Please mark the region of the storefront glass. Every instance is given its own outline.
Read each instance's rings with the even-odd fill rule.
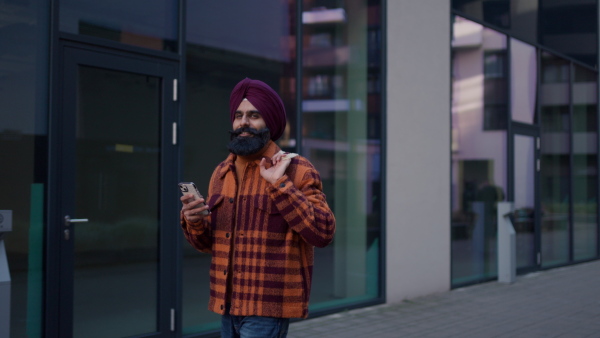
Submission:
[[[541,45],[569,56],[592,67],[597,64],[597,55],[598,35],[597,31],[598,19],[597,0],[566,1],[562,0],[452,0],[452,8],[457,13],[499,29],[532,45]]]
[[[137,0],[133,1],[105,0],[100,1],[88,0],[60,0],[59,10],[60,14],[60,31],[68,33],[95,37],[150,49],[177,52],[178,20],[178,1],[162,0]]]
[[[455,17],[452,44],[453,57],[452,64],[453,97],[452,106],[452,285],[459,285],[489,279],[497,274],[496,252],[497,203],[506,199],[506,162],[507,150],[506,129],[508,116],[508,84],[507,37],[502,34],[460,17]]]
[[[539,96],[540,107],[541,143],[540,193],[541,211],[541,252],[542,266],[551,266],[566,263],[569,259],[569,250],[570,178],[570,170],[571,162],[570,157],[571,141],[569,135],[570,131],[569,92],[570,65],[567,61],[544,51],[541,56],[541,86]]]
[[[538,43],[552,50],[555,50],[574,59],[596,68],[598,63],[598,0],[581,0],[575,1],[553,0],[539,0],[538,25]]]
[[[572,131],[573,153],[573,259],[577,261],[592,258],[597,255],[598,221],[597,215],[598,181],[597,134],[598,120],[597,96],[598,92],[597,83],[597,73],[586,69],[580,66],[574,66],[572,94],[573,106],[573,127]]]
[[[303,4],[302,23],[302,119],[301,152],[319,169],[328,201],[335,213],[337,222],[336,237],[333,244],[326,248],[315,252],[315,274],[311,309],[316,310],[374,299],[379,296],[379,267],[381,204],[381,136],[380,128],[381,114],[380,105],[381,95],[379,50],[381,31],[378,1],[344,1],[304,0]]]
[[[535,43],[537,38],[537,25],[539,0],[452,0],[452,8],[468,16],[469,17],[505,30],[510,31],[511,36],[517,37],[531,43]]]
[[[7,229],[12,223],[12,232],[0,232],[0,240],[4,242],[8,260],[0,253],[0,304],[0,313],[9,314],[10,320],[5,316],[0,317],[0,337],[42,337],[43,300],[42,295],[43,285],[45,209],[46,202],[45,195],[47,185],[48,101],[48,80],[49,2],[40,0],[24,1],[1,2],[0,7],[0,31],[0,150],[0,185],[2,192],[0,196],[0,229]],[[9,276],[4,274],[7,262]]]

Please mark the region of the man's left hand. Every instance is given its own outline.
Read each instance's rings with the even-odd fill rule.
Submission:
[[[270,183],[273,184],[283,176],[285,172],[291,161],[291,158],[284,158],[285,155],[282,151],[271,158],[271,164],[270,168],[266,169],[267,158],[262,158],[262,159],[259,165],[260,167],[260,175],[266,180]]]

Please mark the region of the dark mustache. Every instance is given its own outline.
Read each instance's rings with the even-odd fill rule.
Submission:
[[[247,127],[243,127],[235,130],[229,131],[231,137],[236,137],[240,135],[241,133],[246,132],[250,133],[256,136],[259,135],[260,135],[261,131],[258,130],[253,128]]]

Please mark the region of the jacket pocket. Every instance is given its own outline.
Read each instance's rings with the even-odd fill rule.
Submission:
[[[264,213],[266,230],[273,234],[279,234],[284,235],[288,231],[288,227],[287,223],[280,212],[277,208],[274,201],[266,196],[261,196],[261,197],[257,204],[257,209]]]
[[[213,231],[217,229],[218,224],[224,225],[223,224],[227,225],[231,223],[231,214],[230,210],[225,210],[227,205],[223,203],[225,196],[219,194],[211,195],[207,203],[211,214],[211,227]]]

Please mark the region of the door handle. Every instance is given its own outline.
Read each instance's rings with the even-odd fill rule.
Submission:
[[[89,222],[89,219],[85,218],[79,219],[71,219],[69,215],[66,215],[64,218],[65,226],[68,227],[69,227],[71,223],[84,223]]]

